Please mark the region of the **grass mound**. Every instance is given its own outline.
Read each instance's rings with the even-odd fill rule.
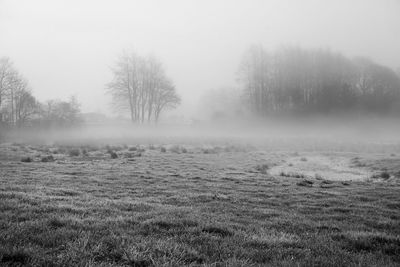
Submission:
[[[49,156],[45,156],[41,158],[41,162],[54,162],[55,160],[53,156],[51,155],[47,155]]]
[[[233,232],[223,227],[213,226],[207,226],[202,229],[202,233],[203,232],[211,234],[218,235],[222,237],[226,237],[234,235],[233,234]]]
[[[311,187],[313,186],[314,182],[310,180],[303,180],[301,181],[300,181],[296,183],[298,186],[302,186]]]
[[[21,162],[29,163],[33,161],[31,157],[23,157],[22,159],[21,157]]]
[[[111,158],[113,159],[117,159],[118,158],[118,154],[116,152],[112,151],[109,152]]]
[[[257,171],[263,174],[267,174],[267,173],[269,169],[269,165],[267,164],[259,164],[261,165],[257,165],[255,168]]]
[[[32,255],[27,251],[23,249],[19,249],[15,248],[11,250],[4,250],[0,249],[0,264],[6,266],[22,266],[28,264],[32,257]]]
[[[68,155],[71,157],[76,157],[80,155],[80,150],[76,148],[72,148],[68,150]]]

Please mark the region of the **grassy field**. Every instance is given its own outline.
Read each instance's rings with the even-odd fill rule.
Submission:
[[[112,146],[92,145],[83,146],[10,144],[0,144],[0,266],[59,266],[258,266],[262,265],[283,266],[400,266],[400,156],[395,153],[350,152],[340,151],[290,151],[266,149],[243,145],[192,145],[162,145],[136,144]]]

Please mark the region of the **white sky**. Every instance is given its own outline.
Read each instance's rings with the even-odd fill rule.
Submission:
[[[19,71],[27,77],[36,96],[41,101],[52,98],[67,98],[74,94],[82,104],[83,111],[109,112],[109,96],[105,95],[105,84],[112,79],[109,68],[123,50],[133,50],[140,54],[152,53],[161,59],[169,76],[173,79],[183,100],[180,110],[188,114],[192,111],[198,98],[204,91],[236,84],[235,75],[243,52],[252,44],[261,44],[270,50],[282,45],[299,45],[306,48],[330,48],[350,56],[367,56],[380,63],[395,68],[400,67],[400,0],[276,0],[272,1],[262,0],[197,0],[143,1],[103,0],[0,0],[0,56],[9,56]]]

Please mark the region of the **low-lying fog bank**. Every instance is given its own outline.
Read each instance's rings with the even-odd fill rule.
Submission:
[[[146,144],[189,144],[193,143],[202,144],[218,144],[239,143],[263,148],[289,150],[338,150],[342,151],[363,150],[372,150],[376,152],[383,149],[396,151],[400,149],[400,120],[376,118],[350,119],[321,118],[273,119],[258,121],[234,122],[230,121],[208,122],[199,122],[188,125],[177,124],[139,125],[124,124],[84,125],[73,128],[33,129],[20,129],[0,132],[0,142],[8,142],[42,144],[52,144],[57,143],[73,145],[88,144],[131,144],[135,143]]]

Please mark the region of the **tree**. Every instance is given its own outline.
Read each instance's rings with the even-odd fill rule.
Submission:
[[[33,95],[32,95],[30,91],[25,90],[21,90],[16,93],[15,98],[15,107],[16,125],[20,127],[27,124],[30,119],[35,115],[39,114],[39,108],[40,106],[38,102]]]
[[[9,93],[12,85],[12,75],[13,77],[15,71],[13,68],[11,61],[7,58],[0,58],[0,123],[4,121],[4,112],[3,107],[6,101],[6,96],[7,98]]]
[[[0,126],[5,125],[9,127],[16,127],[29,126],[33,124],[52,126],[71,126],[79,124],[81,120],[80,113],[80,105],[75,97],[71,97],[69,101],[50,100],[43,104],[39,103],[33,95],[28,83],[27,79],[22,76],[13,66],[12,62],[7,58],[0,58]]]
[[[270,57],[264,49],[260,46],[252,46],[245,54],[240,65],[238,75],[239,80],[244,84],[245,90],[245,97],[250,107],[254,112],[258,114],[263,114],[264,110],[270,108],[269,93],[269,83],[272,80],[268,80],[269,71],[270,71],[268,63],[271,61]]]
[[[158,121],[160,115],[165,109],[174,107],[180,103],[180,99],[176,92],[175,88],[169,78],[167,78],[161,62],[152,56],[144,58],[132,53],[130,54],[124,53],[118,60],[116,64],[112,69],[113,75],[113,80],[106,85],[107,90],[112,96],[114,107],[120,111],[128,111],[132,122],[144,123],[145,121],[150,122],[151,120]]]
[[[80,105],[75,97],[71,97],[69,101],[51,100],[47,101],[46,103],[41,105],[41,124],[47,127],[68,127],[75,126],[81,123],[80,109]]]
[[[32,116],[38,112],[38,103],[31,93],[27,80],[14,68],[12,62],[7,58],[1,58],[0,61],[0,122],[8,124],[10,126],[21,126],[26,123]]]
[[[377,64],[367,59],[360,59],[350,60],[340,54],[325,50],[306,50],[296,47],[284,47],[272,53],[268,53],[261,46],[253,46],[244,54],[242,62],[239,68],[238,76],[249,107],[256,115],[262,115],[285,112],[318,112],[322,113],[356,110],[371,111],[377,113],[383,113],[393,110],[400,100],[400,77],[391,69]]]
[[[158,122],[161,112],[166,109],[173,108],[180,104],[180,98],[176,93],[175,88],[171,81],[167,79],[164,79],[159,81],[158,85],[155,90],[154,95],[154,107],[155,121]]]

